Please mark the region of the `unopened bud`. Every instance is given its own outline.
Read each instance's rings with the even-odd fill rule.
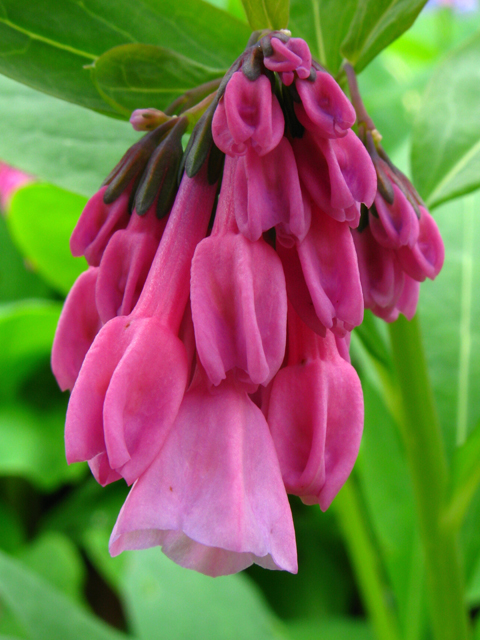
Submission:
[[[154,108],[149,108],[145,109],[136,109],[132,114],[130,118],[130,122],[135,131],[151,131],[169,120],[170,116],[161,111]]]

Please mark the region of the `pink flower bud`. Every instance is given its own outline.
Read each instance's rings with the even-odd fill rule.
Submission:
[[[274,52],[272,56],[264,57],[265,68],[281,74],[282,83],[288,86],[293,82],[296,73],[301,80],[310,77],[312,58],[308,45],[302,38],[290,38],[287,43],[282,42],[279,38],[272,37],[270,41]]]
[[[419,224],[417,216],[413,207],[402,192],[397,185],[393,184],[394,200],[391,205],[378,193],[375,199],[375,207],[378,214],[378,218],[373,215],[371,210],[369,216],[369,224],[372,234],[379,244],[387,248],[398,249],[403,246],[413,247],[417,242],[419,234]]]
[[[212,133],[215,144],[225,153],[231,156],[244,155],[250,147],[258,154],[262,156],[268,153],[278,145],[283,135],[285,126],[283,114],[279,102],[273,94],[270,82],[265,75],[261,75],[254,81],[248,80],[242,71],[237,71],[232,76],[227,85],[224,96],[220,101],[214,115],[212,125]]]

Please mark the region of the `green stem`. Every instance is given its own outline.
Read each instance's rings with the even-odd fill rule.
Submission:
[[[362,507],[359,494],[353,478],[351,476],[338,495],[333,503],[353,565],[360,589],[363,601],[378,640],[400,640],[397,621],[393,611],[388,605],[386,598],[386,588],[380,572],[381,562],[376,550],[372,542]]]
[[[466,640],[470,635],[465,604],[464,589],[456,530],[446,524],[443,515],[447,497],[448,472],[439,422],[436,412],[424,354],[419,325],[416,317],[409,323],[402,315],[397,321],[389,326],[394,362],[399,386],[401,418],[406,452],[412,478],[425,562],[427,587],[434,635],[435,640]]]

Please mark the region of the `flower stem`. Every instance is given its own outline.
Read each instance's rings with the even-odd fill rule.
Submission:
[[[412,478],[418,519],[426,569],[426,580],[433,631],[435,640],[465,640],[470,637],[465,603],[463,578],[458,546],[457,531],[446,523],[443,517],[447,496],[448,473],[440,427],[435,407],[424,354],[419,325],[416,317],[409,323],[402,315],[397,321],[389,326],[394,362],[399,388],[402,429],[407,458]]]
[[[365,520],[365,512],[362,507],[358,490],[353,477],[350,477],[336,498],[333,504],[345,540],[358,582],[364,604],[378,640],[400,640],[398,625],[394,612],[389,606],[386,596],[386,588],[380,571],[381,563],[374,545],[371,539],[368,525]]]

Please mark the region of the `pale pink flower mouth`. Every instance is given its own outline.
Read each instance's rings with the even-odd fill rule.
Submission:
[[[269,568],[297,572],[295,536],[287,492],[326,510],[351,472],[360,444],[363,425],[363,399],[359,379],[349,360],[350,331],[362,322],[364,305],[388,320],[415,312],[419,280],[437,275],[443,261],[443,246],[434,221],[392,169],[382,168],[383,188],[378,181],[378,158],[353,131],[356,111],[332,76],[313,61],[305,41],[272,31],[247,48],[226,75],[195,126],[185,152],[180,143],[189,123],[189,110],[175,118],[153,110],[136,110],[131,118],[136,128],[152,130],[128,151],[84,210],[71,239],[72,254],[86,256],[90,268],[79,278],[66,301],[53,347],[52,367],[62,389],[71,389],[65,435],[68,462],[87,460],[96,479],[104,485],[122,478],[133,486],[111,535],[111,554],[158,545],[178,564],[214,576],[239,571],[253,563]]]

